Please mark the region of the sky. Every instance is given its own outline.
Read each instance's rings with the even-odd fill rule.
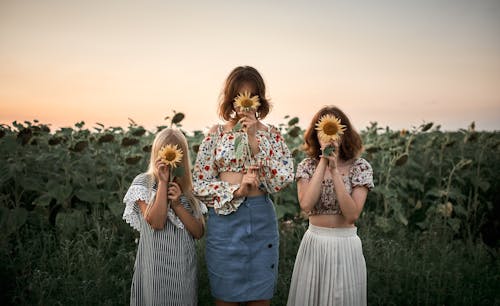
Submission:
[[[0,124],[36,119],[57,128],[85,121],[88,128],[99,122],[107,126],[128,126],[129,118],[151,130],[167,123],[164,119],[175,111],[185,113],[183,127],[187,130],[203,130],[221,121],[217,115],[217,105],[225,78],[238,65],[254,66],[264,77],[273,108],[264,122],[276,125],[286,122],[285,115],[300,117],[299,126],[307,127],[314,114],[324,105],[336,105],[346,112],[357,129],[362,131],[374,121],[395,130],[419,125],[425,122],[439,123],[444,131],[465,128],[474,120],[478,130],[500,130],[500,0],[465,0],[295,1],[218,1],[44,0],[0,0]]]

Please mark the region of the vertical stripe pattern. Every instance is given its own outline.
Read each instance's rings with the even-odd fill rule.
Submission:
[[[332,228],[318,227],[310,224],[301,242],[295,262],[287,304],[289,306],[298,305],[302,306],[315,305],[366,305],[366,265],[362,250],[361,241],[357,235],[357,228]]]
[[[140,238],[137,252],[131,289],[130,305],[197,305],[197,264],[195,240],[185,228],[178,228],[168,220],[164,229],[156,231],[142,218],[140,218]],[[188,201],[185,197],[181,197],[181,201],[185,208],[191,211]]]

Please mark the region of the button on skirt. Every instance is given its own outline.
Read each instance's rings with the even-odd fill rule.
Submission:
[[[278,268],[279,244],[278,227],[273,203],[267,195],[252,197],[247,197],[237,211],[227,215],[217,215],[211,207],[209,211],[207,226],[206,248],[205,253],[211,293],[217,299],[229,302],[240,302],[267,299],[271,299],[274,293],[277,279]]]

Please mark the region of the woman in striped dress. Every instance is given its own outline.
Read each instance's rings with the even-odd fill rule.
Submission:
[[[370,164],[364,159],[358,157],[362,150],[362,143],[359,134],[355,131],[346,115],[336,107],[323,107],[314,117],[304,136],[306,153],[310,156],[304,160],[297,166],[296,177],[300,208],[309,214],[309,227],[301,242],[295,262],[287,305],[291,306],[296,305],[304,306],[313,305],[366,305],[366,267],[361,242],[357,234],[357,229],[354,224],[362,211],[368,192],[373,186],[373,173]]]
[[[189,169],[188,145],[184,135],[178,130],[167,128],[157,134],[152,145],[149,168],[147,172],[138,175],[133,181],[124,198],[125,208],[123,219],[141,233],[135,263],[131,290],[130,305],[197,305],[197,263],[195,243],[195,239],[199,239],[204,234],[204,222],[202,214],[206,208],[192,195],[192,180]],[[184,174],[174,178],[170,168],[178,166],[184,168]]]

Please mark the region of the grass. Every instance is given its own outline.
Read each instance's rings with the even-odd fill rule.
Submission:
[[[15,235],[2,242],[0,277],[2,284],[2,295],[0,301],[4,305],[14,304],[19,305],[128,305],[130,285],[136,248],[135,233],[119,221],[115,224],[109,220],[95,220],[90,223],[90,228],[69,238],[50,228],[43,229],[29,222]],[[368,274],[368,300],[370,305],[500,305],[500,269],[497,250],[492,249],[479,242],[465,242],[454,239],[452,234],[445,228],[436,227],[426,232],[412,233],[403,227],[388,233],[380,232],[367,220],[360,220],[359,235],[362,239]],[[271,305],[285,305],[296,253],[307,224],[302,221],[287,221],[280,224],[280,263],[277,290]],[[198,241],[199,275],[199,305],[214,305],[209,290],[203,251],[204,239]]]

